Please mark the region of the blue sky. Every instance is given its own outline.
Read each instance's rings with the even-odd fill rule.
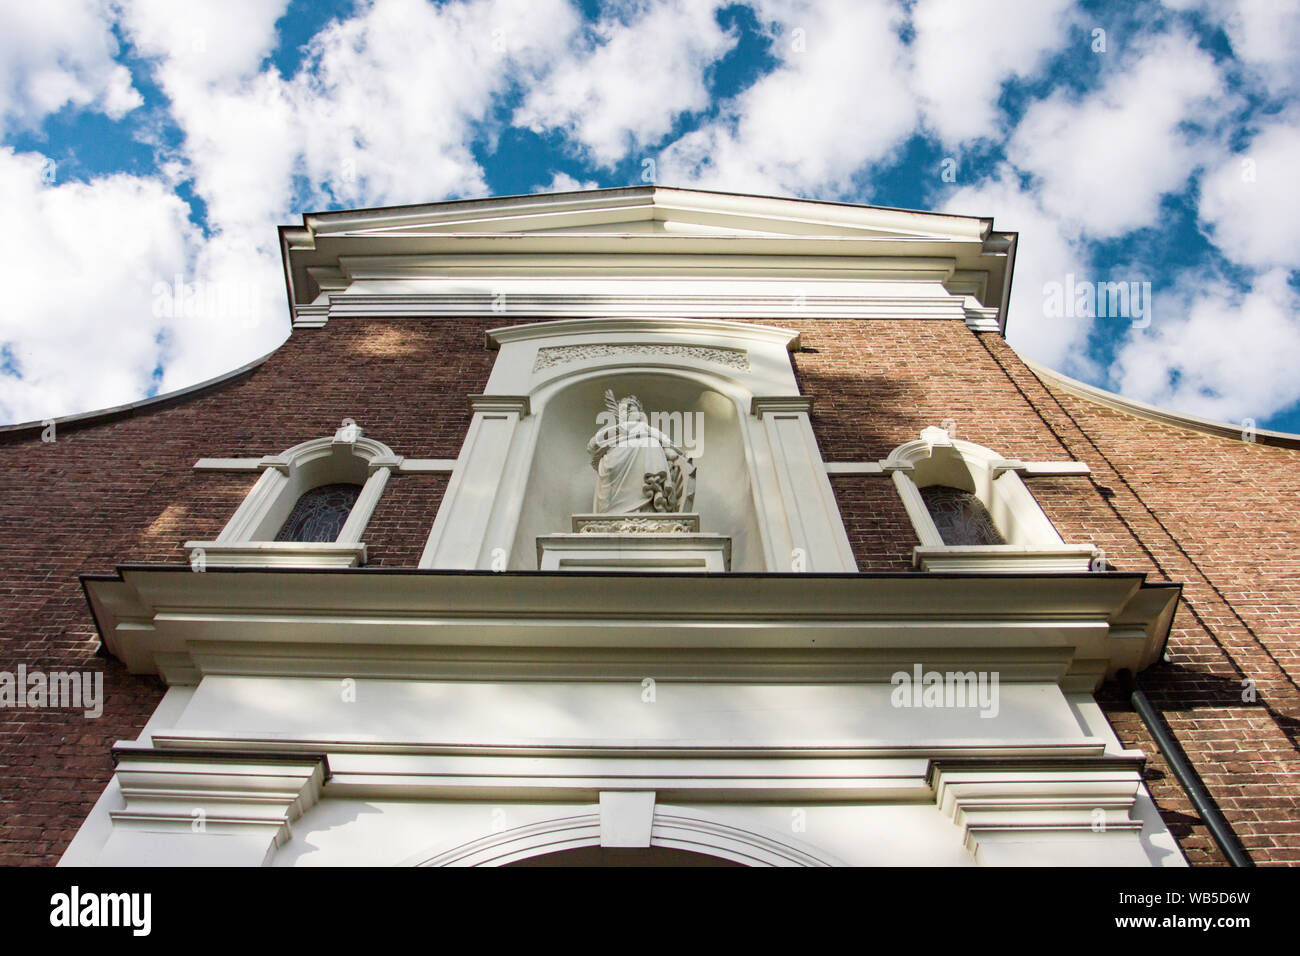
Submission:
[[[641,183],[647,168],[664,184],[994,216],[997,227],[1022,233],[1007,338],[1025,355],[1104,388],[1197,415],[1300,433],[1300,188],[1294,170],[1300,154],[1300,8],[1251,0],[1153,0],[1126,4],[1061,0],[758,0],[751,1],[371,0],[49,0],[39,5],[3,0],[5,29],[0,41],[0,231],[11,293],[0,318],[0,418],[7,422],[46,419],[173,390],[236,367],[274,348],[289,332],[274,226],[314,210]],[[1144,312],[1111,316],[1051,307],[1051,291],[1103,281],[1150,289]]]

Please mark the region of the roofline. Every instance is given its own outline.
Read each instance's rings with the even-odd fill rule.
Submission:
[[[277,346],[272,351],[233,370],[198,383],[159,395],[112,407],[67,415],[57,418],[0,426],[0,444],[27,437],[24,432],[40,432],[52,421],[57,429],[68,424],[83,427],[151,411],[175,402],[196,398],[201,394],[215,389],[251,372],[269,359],[281,346]]]
[[[1119,395],[1071,378],[1016,353],[1022,361],[1038,378],[1050,380],[1068,393],[1126,414],[1164,424],[1251,444],[1244,437],[1241,425],[1173,411]],[[1254,443],[1290,448],[1300,448],[1300,434],[1254,429]]]
[[[306,212],[302,213],[302,226],[307,226],[307,220],[312,217],[340,217],[363,212],[399,212],[425,208],[528,199],[618,193],[652,193],[657,190],[669,190],[688,193],[801,203],[859,209],[871,209],[894,212],[913,213],[935,217],[982,221],[987,224],[987,233],[992,231],[993,218],[911,208],[800,197],[714,190],[655,183],[641,185],[604,187],[594,189],[488,196],[429,202]]]

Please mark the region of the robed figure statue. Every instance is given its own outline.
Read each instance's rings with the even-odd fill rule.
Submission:
[[[689,512],[693,506],[696,467],[687,453],[660,430],[649,423],[638,399],[632,395],[616,401],[612,390],[606,390],[605,401],[614,423],[601,427],[588,443],[587,450],[597,474],[593,508],[594,513],[625,514],[640,512]]]

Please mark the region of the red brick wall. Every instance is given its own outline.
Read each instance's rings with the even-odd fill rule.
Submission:
[[[1028,479],[1030,487],[1067,542],[1095,542],[1114,565],[1185,585],[1170,644],[1170,660],[1141,677],[1252,855],[1260,863],[1300,862],[1300,789],[1297,579],[1300,575],[1300,451],[1210,437],[1113,412],[1041,383],[997,335],[977,335],[955,321],[796,321],[806,350],[794,356],[801,389],[815,398],[814,427],[827,461],[877,460],[927,426],[953,419],[957,436],[1026,460],[1085,460],[1093,478]],[[128,676],[114,660],[93,654],[98,639],[76,576],[130,563],[185,563],[184,540],[214,538],[251,486],[254,475],[193,472],[197,458],[269,454],[334,431],[346,416],[407,457],[455,457],[471,418],[465,396],[483,391],[495,355],[484,348],[483,331],[502,323],[496,319],[340,321],[296,333],[263,366],[210,392],[113,420],[62,428],[55,443],[41,443],[38,431],[0,437],[0,594],[0,669],[105,670],[106,710],[98,721],[64,710],[0,710],[0,863],[55,863],[111,775],[110,745],[136,736],[162,695],[159,681]],[[845,475],[832,481],[861,571],[908,571],[915,535],[889,479]],[[392,478],[366,532],[372,566],[415,567],[446,485],[446,475],[411,475]],[[1148,782],[1162,812],[1194,864],[1220,861],[1204,827],[1127,704],[1108,687],[1101,700],[1123,742],[1149,753]],[[1258,700],[1241,701],[1242,679],[1256,681]]]

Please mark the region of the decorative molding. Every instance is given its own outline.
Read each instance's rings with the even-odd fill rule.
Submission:
[[[568,815],[540,823],[512,828],[471,841],[429,857],[421,853],[402,862],[416,867],[459,867],[500,866],[541,854],[600,845],[601,822],[599,813],[588,812]]]
[[[651,828],[646,845],[686,850],[718,857],[751,866],[792,866],[821,867],[843,865],[836,857],[785,837],[724,823],[701,811],[652,806]],[[602,845],[602,812],[588,812],[567,815],[489,835],[428,857],[423,852],[405,860],[406,864],[424,867],[443,866],[499,866],[545,853]]]
[[[575,534],[556,534],[537,536],[538,570],[578,572],[602,570],[636,572],[725,572],[730,569],[732,541],[729,536],[701,533],[643,531],[631,532],[593,530]]]
[[[844,761],[838,778],[861,777],[861,768],[847,761],[900,759],[932,762],[979,758],[1000,762],[1034,760],[1040,762],[1105,757],[1107,741],[1101,738],[1022,740],[1010,742],[926,739],[770,739],[760,746],[738,743],[735,739],[610,742],[592,738],[524,738],[483,742],[390,739],[381,741],[369,737],[329,736],[296,737],[212,736],[210,732],[173,729],[150,734],[154,749],[285,756],[309,756],[324,751],[337,757],[348,754],[412,757],[519,757],[527,760],[588,758],[610,760],[635,757],[683,761],[720,759],[733,777],[748,777],[769,758],[819,760],[827,757]],[[888,683],[890,673],[883,668],[869,682]]]
[[[786,351],[796,351],[800,346],[800,335],[793,330],[763,325],[707,318],[654,315],[642,316],[610,315],[604,314],[591,317],[562,319],[508,326],[490,330],[485,334],[486,348],[497,349],[507,344],[585,336],[635,335],[640,336],[664,335],[679,340],[684,336],[698,337],[703,336],[778,345]],[[670,341],[664,344],[681,344]]]
[[[299,567],[336,568],[357,567],[365,564],[367,559],[366,544],[359,542],[301,542],[255,541],[231,543],[218,541],[187,541],[183,546],[188,553],[191,566],[196,572],[222,567]]]
[[[792,396],[752,396],[750,413],[760,419],[770,414],[809,414],[813,407],[813,399],[809,396],[794,395]]]
[[[517,415],[521,418],[526,417],[531,413],[530,397],[526,395],[497,395],[475,394],[468,397],[472,410],[477,413],[512,413]]]
[[[664,607],[664,576],[653,573],[585,574],[323,571],[131,569],[84,581],[104,645],[134,673],[209,673],[346,677],[368,675],[470,679],[642,677],[649,660],[657,674],[699,675],[730,682],[758,674],[774,679],[844,680],[889,677],[881,661],[913,660],[919,645],[957,665],[1001,670],[1007,680],[1042,679],[1087,692],[1122,668],[1137,672],[1159,659],[1179,588],[1145,584],[1145,575],[1132,573],[997,576],[984,574],[844,575],[840,574],[678,575],[671,581],[672,607]],[[692,543],[691,535],[619,536],[613,542]],[[573,609],[588,605],[598,592],[594,613],[576,618]],[[576,544],[601,544],[600,536],[569,535]],[[666,653],[664,640],[671,632],[674,651]],[[512,651],[502,651],[508,628]]]
[[[579,514],[572,516],[572,532],[579,534],[691,534],[700,533],[700,515],[696,513],[643,513],[623,515],[595,514]]]
[[[994,479],[1006,471],[1013,471],[1024,477],[1085,477],[1093,474],[1091,469],[1085,462],[1026,462],[1012,459],[993,463],[990,465]]]
[[[329,317],[330,307],[328,301],[324,302],[307,303],[296,305],[294,309],[292,327],[296,329],[301,328],[320,328],[326,325]]]
[[[403,474],[445,473],[455,471],[456,459],[419,459],[405,458],[398,470]]]
[[[260,866],[291,837],[291,824],[318,801],[329,769],[324,755],[231,754],[157,750],[146,747],[119,744],[115,749],[116,778],[125,806],[109,812],[116,837],[127,837],[130,831],[145,831],[152,835],[152,864],[189,865],[236,864]],[[116,861],[111,856],[103,863],[144,863],[143,859],[129,859],[130,839],[116,850],[127,857]],[[160,849],[166,858],[156,856]]]
[[[201,458],[192,467],[199,471],[238,472],[257,472],[273,466],[285,471],[289,465],[277,456],[265,456],[261,458]],[[371,459],[370,468],[387,467],[402,474],[417,474],[447,472],[454,471],[456,458],[444,458],[418,459],[395,455],[390,459]]]
[[[263,469],[263,458],[202,458],[195,463],[193,469],[201,471],[259,471]]]
[[[501,296],[485,278],[482,291],[411,292],[400,294],[359,293],[331,294],[326,313],[313,303],[310,314],[295,319],[294,328],[319,328],[329,320],[420,317],[493,316],[507,312],[514,317],[546,320],[620,318],[674,318],[687,319],[785,321],[812,318],[859,320],[961,321],[976,331],[990,331],[988,314],[997,315],[998,309],[968,311],[958,297],[886,295],[868,288],[855,295],[818,294],[809,287],[828,280],[816,276],[787,278],[783,284],[806,292],[754,294],[750,267],[730,280],[738,289],[732,294],[681,291],[695,281],[712,289],[718,282],[694,277],[666,279],[658,283],[675,291],[584,292],[546,293],[531,289],[509,293],[503,310]],[[881,261],[874,272],[857,278],[866,282],[930,283],[940,286],[950,266],[941,260],[928,263],[900,258],[891,267]],[[565,281],[568,276],[559,276],[551,282]],[[769,273],[773,266],[757,270]],[[593,276],[601,268],[593,265]]]
[[[1098,551],[1091,545],[1048,547],[1019,547],[1011,545],[970,545],[956,546],[941,545],[937,546],[918,546],[913,549],[913,565],[921,570],[939,572],[998,572],[1039,573],[1088,572]]]
[[[1062,762],[993,763],[986,761],[940,761],[933,763],[929,775],[939,810],[963,830],[965,847],[974,854],[980,851],[982,842],[996,836],[1016,837],[1019,841],[1031,841],[1045,834],[1072,834],[1085,839],[1132,837],[1142,830],[1142,822],[1133,815],[1142,786],[1141,757],[1135,755]],[[1060,851],[1068,861],[1069,844]]]
[[[748,353],[743,350],[712,346],[697,346],[662,344],[590,344],[582,345],[539,347],[533,367],[534,372],[564,364],[595,358],[605,358],[624,355],[670,356],[680,358],[689,358],[710,362],[743,371],[749,371]]]
[[[1000,309],[995,307],[983,307],[968,297],[964,310],[966,324],[972,331],[997,333],[1001,331],[1000,318]]]
[[[863,475],[882,476],[887,474],[882,462],[825,462],[826,470],[829,475]]]

